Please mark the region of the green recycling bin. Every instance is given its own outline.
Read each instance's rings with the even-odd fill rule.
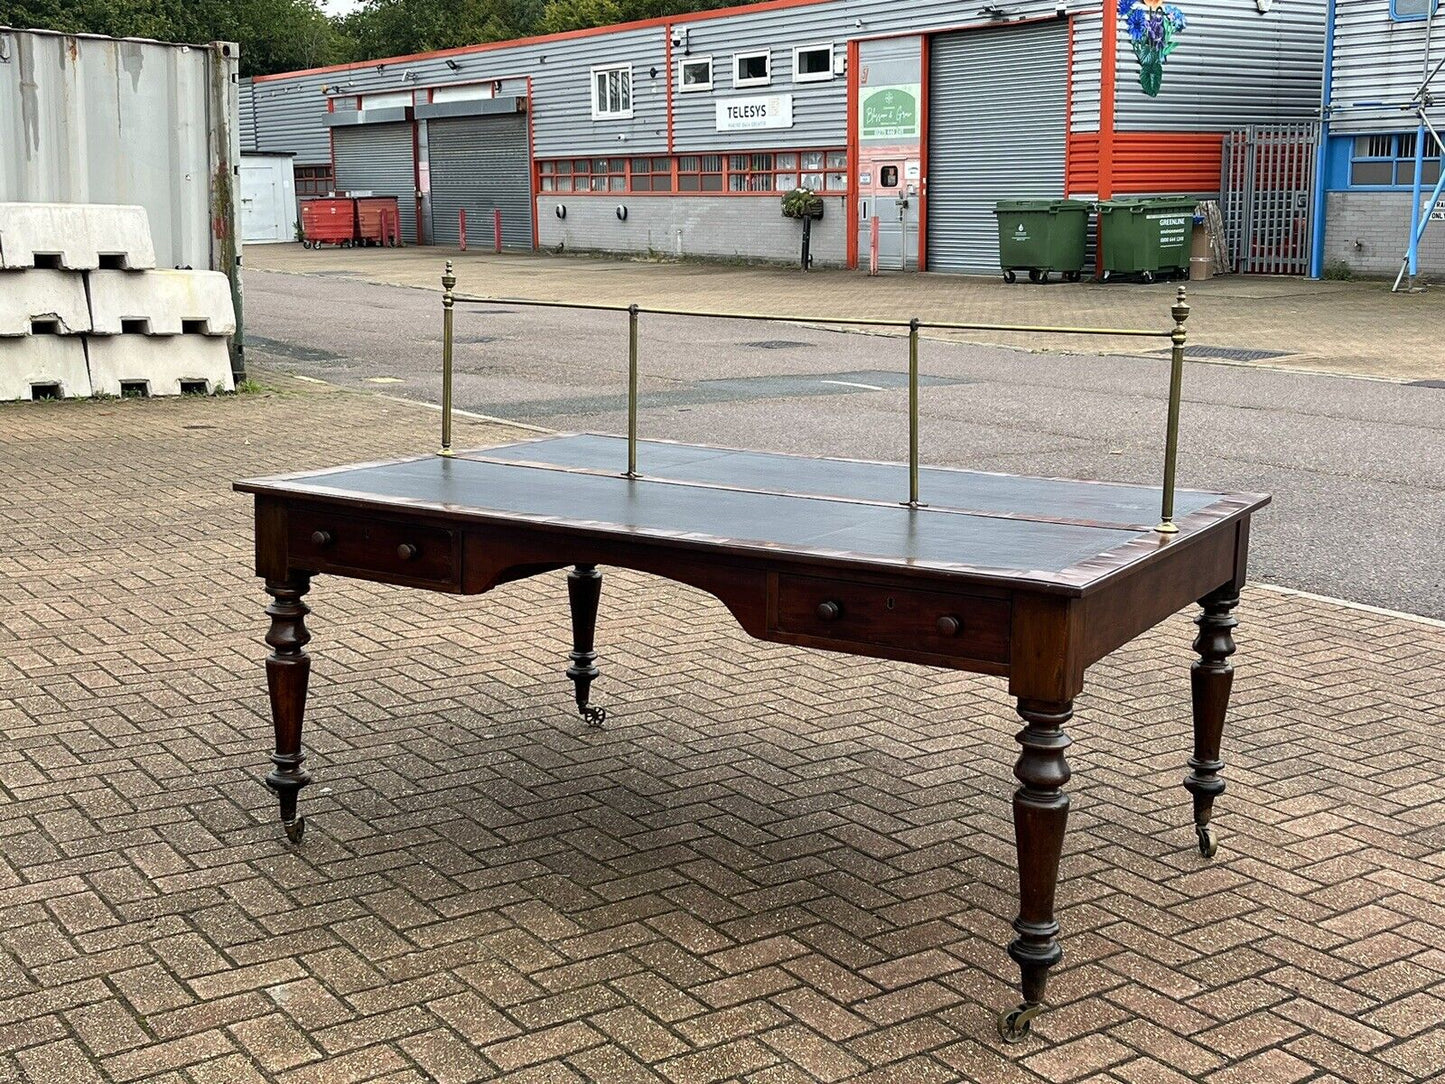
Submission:
[[[1103,279],[1107,280],[1115,274],[1137,274],[1146,282],[1152,282],[1159,275],[1187,275],[1194,214],[1197,200],[1191,197],[1161,197],[1104,200],[1098,206]]]
[[[1017,271],[1027,271],[1031,282],[1046,282],[1050,273],[1059,272],[1068,281],[1079,281],[1085,258],[1089,204],[1081,201],[1059,199],[999,201],[994,209],[998,224],[1000,265],[1006,282],[1015,283]]]

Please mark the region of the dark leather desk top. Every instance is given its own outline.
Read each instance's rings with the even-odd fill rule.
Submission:
[[[1121,568],[1268,502],[1262,495],[1180,491],[1175,495],[1179,535],[1167,540],[1152,530],[1159,517],[1158,488],[931,468],[920,470],[921,509],[906,508],[907,470],[903,465],[793,456],[650,441],[639,442],[637,479],[625,479],[626,441],[619,437],[580,435],[552,437],[442,457],[432,456],[237,482],[240,491],[436,513],[450,517],[556,524],[586,531],[844,560],[855,564],[969,574],[992,580],[1031,582],[1076,594]]]

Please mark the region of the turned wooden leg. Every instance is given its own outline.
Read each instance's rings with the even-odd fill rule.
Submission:
[[[578,564],[568,575],[568,589],[573,635],[573,649],[569,654],[570,664],[567,669],[567,676],[574,682],[577,706],[582,717],[590,726],[601,726],[606,720],[606,708],[589,706],[590,688],[599,673],[596,663],[597,653],[594,648],[595,632],[603,576],[594,564]]]
[[[300,842],[304,831],[304,819],[297,816],[298,792],[312,780],[302,766],[305,760],[301,742],[310,660],[304,649],[311,637],[303,621],[310,610],[301,600],[309,588],[309,575],[293,574],[288,580],[266,580],[266,590],[274,599],[266,610],[272,622],[264,641],[273,649],[266,661],[268,687],[275,735],[274,768],[265,780],[278,797],[280,818],[291,842]]]
[[[1224,766],[1220,756],[1221,738],[1233,681],[1233,667],[1229,658],[1236,650],[1232,632],[1238,623],[1232,612],[1240,599],[1237,586],[1227,585],[1200,599],[1202,611],[1196,619],[1199,632],[1193,646],[1200,657],[1191,667],[1194,748],[1184,786],[1193,796],[1194,819],[1200,851],[1206,857],[1214,857],[1219,839],[1210,821],[1215,797],[1225,791],[1225,782],[1218,776]]]
[[[1029,1033],[1032,1019],[1041,1011],[1048,972],[1063,956],[1057,940],[1059,926],[1054,916],[1054,904],[1062,846],[1070,800],[1062,789],[1071,776],[1064,754],[1072,742],[1062,728],[1072,716],[1072,701],[1040,701],[1020,698],[1016,709],[1026,725],[1016,738],[1022,747],[1014,772],[1021,785],[1014,794],[1013,807],[1020,885],[1020,911],[1013,925],[1017,935],[1009,944],[1008,953],[1020,965],[1022,1004],[999,1017],[1000,1034],[1006,1042],[1019,1042]]]

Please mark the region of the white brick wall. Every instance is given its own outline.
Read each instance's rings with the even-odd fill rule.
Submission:
[[[781,217],[781,196],[646,196],[618,193],[610,197],[549,195],[538,197],[538,241],[543,249],[554,249],[561,243],[569,250],[646,253],[650,251],[666,256],[693,256],[798,262],[801,248],[801,222]],[[825,217],[812,223],[811,248],[815,266],[842,266],[846,261],[847,211],[843,197],[825,197]],[[626,221],[619,220],[615,210],[620,206],[628,208]],[[566,219],[557,218],[556,207],[566,207]]]
[[[1326,227],[1325,264],[1344,263],[1357,274],[1394,276],[1399,270],[1408,243],[1411,192],[1331,192],[1326,194]],[[1445,222],[1432,222],[1420,244],[1419,268],[1422,273],[1445,274]]]

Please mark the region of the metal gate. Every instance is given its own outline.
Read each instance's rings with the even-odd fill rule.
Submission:
[[[413,126],[410,122],[342,126],[333,128],[335,175],[337,191],[349,193],[369,191],[377,196],[397,196],[402,239],[409,243],[417,243],[415,156]]]
[[[502,239],[505,246],[531,249],[533,244],[531,183],[526,114],[435,119],[427,121],[433,240],[439,244],[456,244],[459,239],[459,210],[467,211],[469,242],[479,248],[492,245],[494,210],[502,211]]]
[[[1303,275],[1309,272],[1311,249],[1311,221],[1319,131],[1318,123],[1255,125],[1229,132],[1223,143],[1221,201],[1227,249],[1232,266],[1236,272]]]
[[[998,269],[998,237],[993,205],[1000,199],[1064,196],[1069,61],[1069,21],[1053,21],[934,36],[930,46],[927,189],[927,267],[936,271],[992,272]]]

